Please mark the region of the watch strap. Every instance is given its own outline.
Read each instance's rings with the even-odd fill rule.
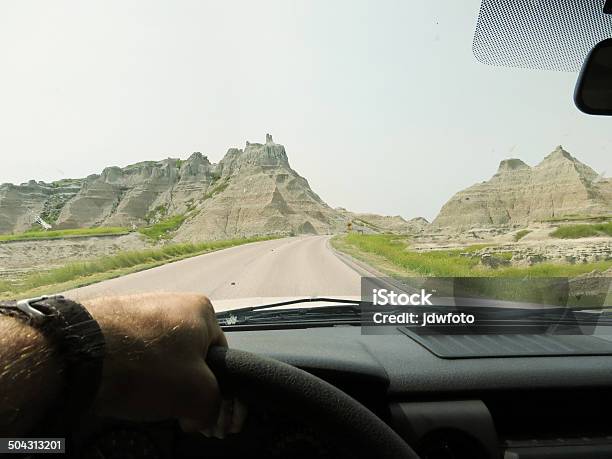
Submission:
[[[53,347],[62,362],[65,381],[63,395],[56,418],[60,418],[65,427],[70,428],[66,421],[79,419],[81,414],[89,410],[98,391],[102,376],[105,344],[104,337],[99,325],[83,305],[62,296],[48,296],[19,301],[0,302],[0,312],[21,317],[43,333]]]

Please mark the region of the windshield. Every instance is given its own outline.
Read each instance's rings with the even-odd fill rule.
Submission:
[[[452,289],[439,297],[466,297],[520,303],[602,309],[611,304],[609,283],[593,283],[593,278],[612,278],[612,148],[609,119],[584,115],[574,107],[572,92],[584,54],[612,28],[601,19],[589,41],[548,39],[539,24],[524,25],[524,41],[514,46],[491,2],[470,1],[402,2],[260,1],[256,2],[61,2],[14,3],[0,15],[1,60],[0,109],[0,298],[23,298],[60,292],[80,300],[104,295],[159,291],[202,292],[211,298],[217,312],[313,297],[359,301],[364,295],[364,279],[386,279],[391,283],[417,277],[419,289],[432,279],[451,279]],[[533,285],[500,283],[500,279],[546,279]],[[487,279],[468,287],[455,279]],[[580,20],[596,22],[599,15],[585,13]],[[563,290],[561,297],[548,288],[554,284]],[[556,49],[537,49],[554,42]]]

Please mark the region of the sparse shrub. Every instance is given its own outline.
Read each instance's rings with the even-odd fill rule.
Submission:
[[[141,228],[140,227],[138,231],[144,235],[156,241],[168,237],[170,233],[178,229],[186,219],[186,215],[177,215],[161,221],[153,225]]]
[[[514,241],[518,241],[524,237],[532,231],[529,230],[519,230],[514,236]]]
[[[567,239],[572,239],[605,235],[612,236],[612,222],[608,223],[588,224],[565,225],[558,228],[550,234],[553,237]]]
[[[227,178],[220,182],[212,182],[210,187],[208,189],[206,193],[204,193],[203,200],[209,199],[218,194],[224,191],[229,185],[229,179]],[[212,183],[215,183],[214,186]]]
[[[154,223],[158,221],[168,214],[168,203],[163,204],[158,206],[151,210],[145,215],[145,219],[147,223]]]

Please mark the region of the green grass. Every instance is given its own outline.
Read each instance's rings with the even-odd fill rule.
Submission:
[[[455,250],[439,250],[424,252],[416,252],[408,249],[408,238],[389,235],[362,235],[353,233],[345,236],[341,244],[334,244],[338,249],[346,251],[351,255],[372,254],[398,268],[396,272],[407,276],[460,277],[572,277],[594,271],[603,271],[612,267],[612,261],[607,261],[579,264],[542,263],[531,266],[520,267],[510,266],[491,269],[481,265],[478,258],[461,256],[461,253],[474,251],[483,248],[483,244]],[[512,255],[508,253],[493,254],[507,260]]]
[[[356,224],[371,228],[378,231],[383,231],[383,228],[370,222],[360,218],[354,218],[353,221]]]
[[[187,211],[188,213],[192,213],[196,208],[197,206],[193,198],[190,198],[186,203],[187,207]]]
[[[556,222],[577,221],[587,221],[606,222],[612,220],[612,215],[603,215],[595,216],[572,214],[574,215],[567,215],[560,217],[555,217],[542,220],[544,222]]]
[[[481,248],[480,246],[472,247],[466,249],[423,252],[406,251],[408,240],[404,237],[385,235],[364,235],[352,233],[345,236],[345,242],[356,249],[382,257],[408,274],[428,276],[448,276],[467,275],[479,263],[476,258],[459,256],[461,252],[467,252]]]
[[[95,228],[85,228],[58,230],[51,230],[47,231],[39,230],[30,230],[23,233],[0,235],[0,242],[9,241],[14,241],[40,239],[56,239],[70,237],[81,237],[107,235],[115,235],[126,234],[129,230],[124,227],[97,227]]]
[[[446,250],[419,252],[409,250],[409,240],[405,237],[389,235],[368,235],[350,234],[343,237],[337,237],[332,240],[334,247],[351,255],[392,277],[403,278],[403,282],[411,283],[410,278],[428,277],[426,286],[444,296],[446,289],[449,295],[472,296],[483,298],[513,301],[524,301],[542,304],[550,304],[598,307],[605,303],[609,283],[604,282],[603,291],[589,287],[588,292],[570,293],[569,299],[561,294],[568,283],[562,278],[571,278],[595,271],[602,272],[612,267],[612,261],[578,264],[565,264],[543,263],[530,266],[505,266],[493,269],[481,265],[478,257],[465,257],[460,254],[481,249],[482,245],[455,250]],[[505,259],[511,258],[511,252],[499,252],[491,255]],[[450,282],[443,278],[453,278]]]
[[[224,180],[220,181],[220,179],[213,181],[207,192],[203,195],[203,200],[207,200],[224,191],[229,185],[229,179],[226,177]]]
[[[572,239],[597,236],[612,236],[612,222],[608,223],[566,225],[561,226],[551,233],[552,237],[567,239]]]
[[[167,215],[168,211],[168,204],[162,204],[151,210],[145,215],[145,219],[147,223],[149,223],[153,220],[156,220]]]
[[[164,220],[150,226],[139,228],[138,231],[149,238],[156,241],[169,237],[171,233],[178,229],[186,219],[186,215],[177,215]]]
[[[532,231],[529,230],[519,230],[514,236],[514,241],[518,241],[524,237]]]
[[[43,293],[50,293],[80,286],[110,278],[208,252],[248,243],[272,239],[274,238],[266,236],[195,243],[177,244],[151,249],[135,251],[129,251],[88,261],[70,263],[64,266],[52,269],[48,271],[30,274],[21,279],[10,281],[0,281],[0,298],[13,297],[28,292],[34,292],[39,293],[41,288],[44,288]]]
[[[514,254],[510,251],[506,251],[504,252],[498,252],[491,254],[494,256],[503,260],[510,261],[513,257]]]
[[[459,253],[463,252],[464,253],[471,253],[476,252],[485,248],[490,247],[490,244],[474,244],[467,247],[461,248],[463,249],[458,249],[456,252]],[[450,251],[454,253],[455,251]]]
[[[71,186],[79,186],[83,183],[84,179],[71,179],[67,178],[69,179],[62,179],[52,182],[51,181],[51,186],[55,188]]]

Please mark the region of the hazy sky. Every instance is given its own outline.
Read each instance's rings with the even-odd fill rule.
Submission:
[[[458,190],[492,176],[503,158],[519,157],[533,166],[559,144],[596,170],[612,172],[611,120],[579,114],[571,102],[576,73],[496,68],[475,62],[471,48],[479,0],[407,1],[201,1],[14,1],[1,2],[0,18],[0,183],[87,176],[108,166],[169,157],[185,157],[200,150],[216,163],[230,146],[243,147],[246,140],[263,142],[268,131],[286,147],[292,167],[308,179],[313,189],[329,204],[353,210],[433,218],[446,200]]]

